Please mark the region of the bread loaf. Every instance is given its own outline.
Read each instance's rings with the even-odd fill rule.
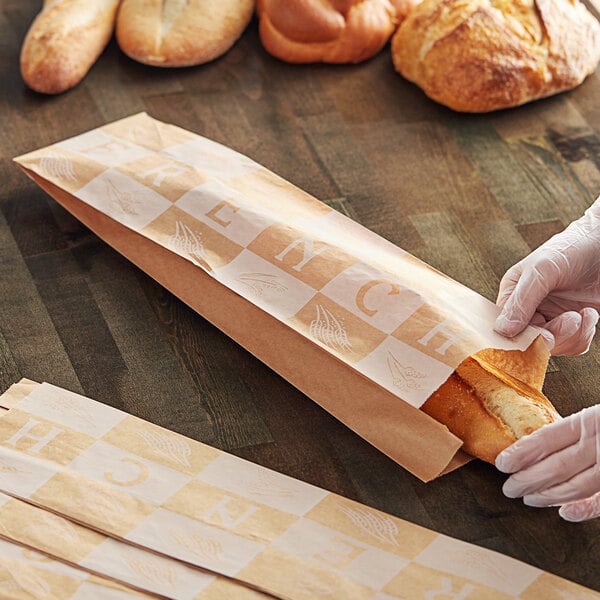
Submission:
[[[165,67],[181,67],[201,64],[212,60],[227,52],[241,35],[252,17],[255,4],[254,0],[123,0],[119,12],[116,29],[116,35],[120,48],[132,59],[149,65]]]
[[[457,111],[482,112],[511,107],[573,88],[581,83],[596,67],[600,58],[600,25],[579,0],[425,0],[412,11],[392,39],[392,55],[395,67],[404,77],[420,86],[430,98]]]
[[[539,389],[515,377],[484,360],[489,353],[484,352],[464,360],[452,375],[422,406],[422,410],[447,426],[449,430],[463,440],[463,448],[467,453],[493,464],[497,454],[523,436],[531,433],[542,426],[560,419],[560,415]],[[532,383],[541,385],[535,369],[531,369],[533,376]],[[518,372],[524,365],[516,364]]]
[[[390,0],[395,10],[396,16],[396,27],[400,25],[408,15],[409,13],[421,0]]]
[[[262,44],[269,53],[282,60],[293,63],[325,62],[330,63],[359,63],[377,54],[390,38],[398,23],[418,0],[258,0],[257,11],[260,20],[259,31]]]
[[[43,8],[32,23],[24,40],[20,58],[21,75],[26,84],[35,91],[48,94],[58,94],[71,88],[81,81],[102,52],[112,35],[119,0],[45,0]]]

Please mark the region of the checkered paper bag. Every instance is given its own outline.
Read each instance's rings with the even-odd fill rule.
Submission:
[[[13,387],[0,398],[0,405],[11,408],[0,417],[0,512],[0,552],[0,595],[20,584],[53,591],[33,597],[122,599],[139,597],[124,583],[150,595],[185,600],[257,600],[268,597],[284,600],[391,600],[395,599],[514,600],[598,600],[600,594],[506,556],[440,534],[220,451],[64,389],[31,382]],[[114,589],[99,591],[112,580]],[[46,558],[30,552],[44,551]]]
[[[418,409],[465,358],[490,347],[503,351],[503,367],[509,374],[513,357],[540,342],[531,328],[512,341],[495,334],[492,325],[498,309],[489,301],[339,213],[243,155],[194,133],[156,120],[141,113],[14,159],[32,179],[104,240],[347,425],[421,479],[429,480],[467,460],[459,451],[462,441]],[[548,356],[529,372],[536,382],[542,382]]]

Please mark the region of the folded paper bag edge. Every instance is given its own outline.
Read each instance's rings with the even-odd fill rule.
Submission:
[[[38,185],[98,236],[218,328],[381,451],[423,481],[429,481],[446,472],[450,464],[460,466],[465,460],[452,461],[463,442],[443,425],[368,379],[289,327],[227,288],[195,265],[103,214],[17,162],[18,166]],[[302,356],[303,370],[299,372],[296,352]],[[272,347],[273,330],[279,343],[277,348]],[[378,406],[378,415],[373,415],[374,395]],[[313,374],[322,370],[327,376],[320,379]]]
[[[40,383],[27,378],[22,378],[8,387],[0,396],[0,408],[7,410],[9,410],[15,406],[18,402],[29,394]]]

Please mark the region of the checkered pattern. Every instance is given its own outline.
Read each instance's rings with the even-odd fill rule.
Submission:
[[[373,599],[445,597],[475,599],[600,598],[596,593],[515,560],[436,533],[256,465],[65,390],[42,383],[0,418],[0,489],[114,538],[119,538],[162,555],[262,589],[278,597],[298,599],[331,598]],[[161,581],[161,592],[176,598],[210,598],[213,582],[158,568],[123,559],[121,569],[138,570],[129,577],[153,577]],[[75,562],[82,565],[101,564],[116,541],[94,534]],[[73,539],[72,530],[60,532],[53,534]]]
[[[87,598],[104,598],[108,600],[140,600],[148,596],[101,577],[96,576],[51,559],[46,556],[4,539],[0,539],[0,598],[59,598],[67,600],[83,600]]]
[[[485,348],[525,350],[537,334],[530,329],[515,342],[495,335],[492,327],[496,309],[484,298],[444,276],[239,153],[187,131],[159,122],[142,113],[17,158],[17,162],[120,223],[201,267],[219,282],[308,338],[368,378],[417,408],[444,382],[463,359]]]
[[[83,579],[82,569],[101,574],[148,592],[184,599],[191,600],[201,591],[206,590],[219,576],[191,568],[171,558],[151,554],[145,550],[112,538],[73,522],[65,518],[17,499],[0,494],[0,520],[4,537],[25,546],[36,548],[46,554],[81,568],[75,572]],[[64,597],[59,593],[55,597]]]

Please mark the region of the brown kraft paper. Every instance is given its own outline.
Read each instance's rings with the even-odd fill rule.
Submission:
[[[16,159],[25,173],[92,231],[196,311],[376,447],[425,482],[464,463],[470,458],[459,450],[462,441],[418,408],[467,356],[495,347],[487,359],[539,389],[548,357],[539,351],[536,332],[531,328],[514,341],[499,337],[491,328],[497,309],[488,301],[324,205],[249,159],[199,136],[140,114]],[[527,347],[538,359],[534,368],[521,369]],[[230,275],[243,260],[250,265],[245,272]],[[386,305],[393,326],[382,318]],[[295,303],[292,311],[285,303],[290,296]]]

